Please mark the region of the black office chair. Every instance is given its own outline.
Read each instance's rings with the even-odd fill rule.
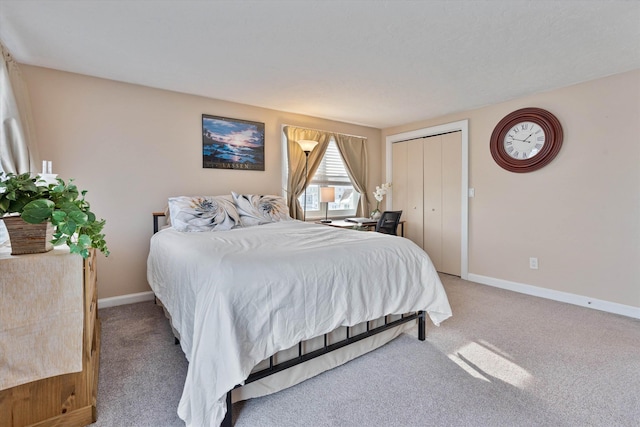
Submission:
[[[397,235],[397,230],[399,222],[401,217],[402,211],[384,211],[378,221],[376,225],[375,231],[386,234]]]

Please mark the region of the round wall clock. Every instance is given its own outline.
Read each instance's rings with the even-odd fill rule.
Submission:
[[[508,171],[521,173],[534,171],[541,168],[551,162],[558,153],[562,145],[563,137],[562,127],[558,119],[548,111],[538,108],[525,108],[513,112],[504,117],[496,126],[491,136],[490,143],[490,150],[493,158],[497,164]]]

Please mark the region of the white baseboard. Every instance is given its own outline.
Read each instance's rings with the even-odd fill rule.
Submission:
[[[636,307],[597,299],[575,294],[519,283],[470,273],[467,280],[520,293],[585,307],[630,317],[640,319],[640,307]]]
[[[152,291],[143,292],[113,297],[98,299],[98,309],[112,307],[122,305],[142,302],[154,300],[154,294]]]

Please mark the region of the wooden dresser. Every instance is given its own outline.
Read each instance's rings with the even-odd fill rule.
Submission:
[[[78,306],[73,316],[78,339],[70,339],[67,347],[64,339],[56,339],[53,344],[29,336],[28,330],[24,341],[31,349],[31,356],[38,365],[37,357],[46,345],[49,350],[58,346],[83,352],[72,358],[78,366],[81,358],[81,371],[47,377],[0,390],[0,427],[35,426],[83,426],[96,422],[96,406],[98,379],[100,340],[100,321],[97,315],[97,270],[95,250],[85,261],[78,254],[60,253],[57,248],[45,254],[11,256],[7,253],[0,252],[0,298],[17,290],[16,286],[22,286],[20,274],[24,274],[24,283],[29,282],[34,289],[27,291],[32,293],[28,298],[35,304],[43,304],[37,301],[39,290],[54,285],[60,286],[58,275],[64,275],[63,282],[69,281],[65,277],[73,277],[72,283],[62,283],[63,287],[82,286],[82,302],[77,294],[72,298],[73,304]],[[41,331],[60,330],[59,325],[66,325],[63,315],[58,316],[54,313],[48,313],[44,326],[33,326]],[[57,295],[45,295],[45,299],[54,299]],[[50,357],[41,362],[46,366],[48,360],[56,360]],[[20,311],[14,311],[17,315],[10,318],[20,317]],[[12,343],[0,343],[7,348]],[[50,267],[63,264],[61,268]],[[79,344],[80,331],[83,337]],[[20,352],[26,347],[23,342]],[[14,356],[13,365],[17,364]]]

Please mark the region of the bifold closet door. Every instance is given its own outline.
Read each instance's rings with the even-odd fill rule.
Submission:
[[[403,212],[406,221],[409,225],[404,235],[424,249],[424,234],[423,230],[424,224],[424,202],[423,179],[423,141],[418,139],[407,142],[407,200],[406,216]]]
[[[461,245],[461,132],[445,134],[396,143],[392,145],[393,191],[393,210],[402,209],[405,222],[405,236],[425,250],[429,255],[438,271],[460,276]]]
[[[461,185],[462,167],[462,150],[461,131],[441,135],[442,141],[442,232],[441,268],[439,271],[457,276],[461,276],[461,239],[462,221],[461,217],[462,203]]]
[[[423,156],[424,220],[424,248],[439,272],[460,276],[461,272],[461,162],[461,132],[456,132],[424,138]]]
[[[401,219],[406,221],[407,211],[407,194],[408,190],[407,185],[408,178],[407,177],[408,173],[407,164],[408,144],[404,143],[396,143],[392,145],[392,186],[391,190],[392,194],[392,210],[404,210]],[[408,233],[410,229],[405,221],[404,227],[405,237],[408,237]]]
[[[393,144],[392,149],[392,165],[393,169],[392,182],[392,210],[403,210],[401,218],[404,222],[404,236],[423,248],[423,150],[422,138]]]
[[[423,163],[423,199],[424,203],[423,230],[423,248],[427,253],[431,259],[437,271],[441,271],[442,261],[442,242],[443,238],[442,229],[443,210],[442,207],[442,171],[443,167],[442,162],[442,135],[435,136],[423,139],[423,157],[421,160]]]

